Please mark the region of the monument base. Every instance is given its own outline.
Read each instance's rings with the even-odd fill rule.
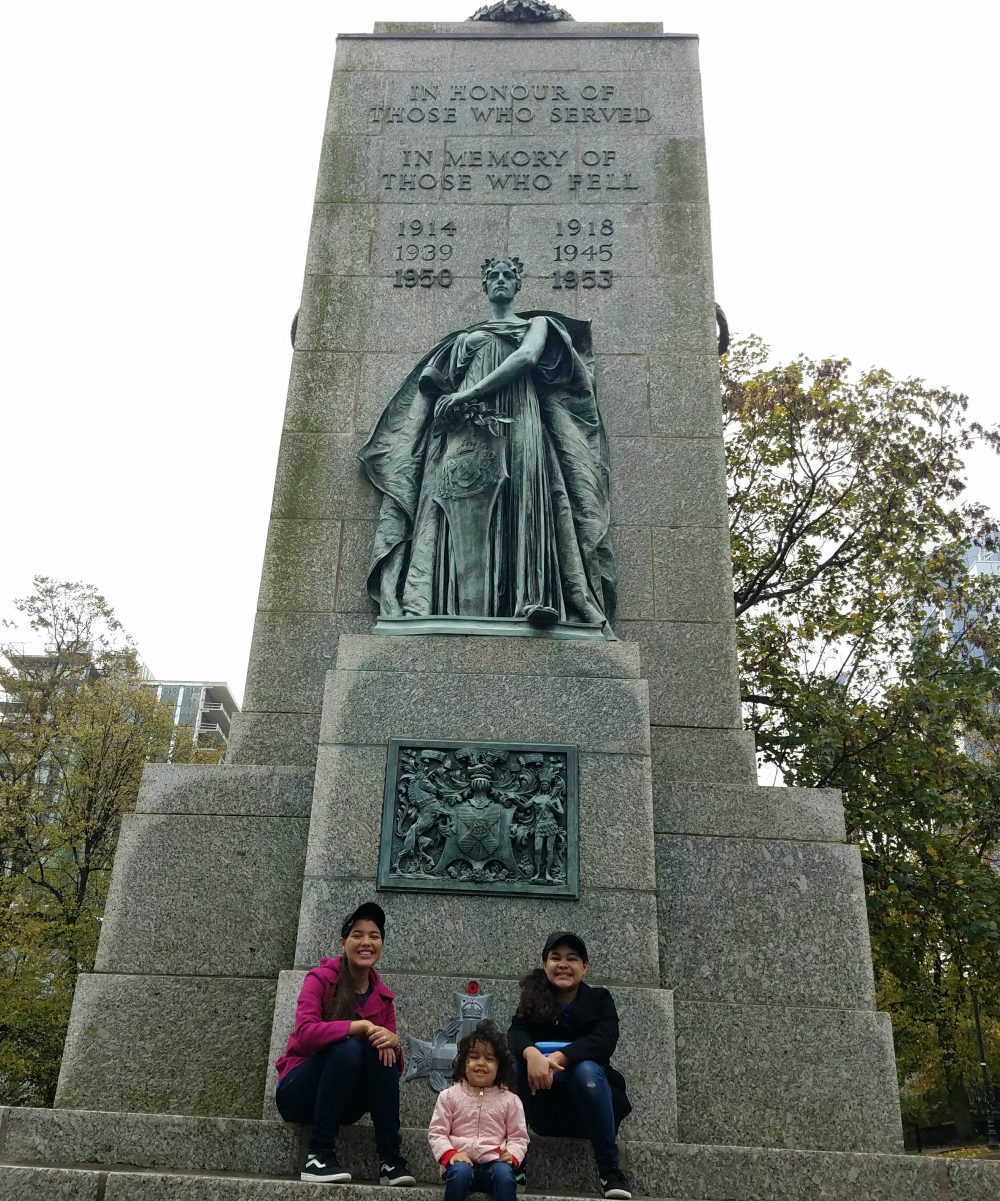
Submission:
[[[0,1108],[0,1201],[298,1201],[320,1190],[298,1182],[298,1171],[304,1159],[304,1129],[276,1121],[204,1118],[86,1111]],[[632,1143],[624,1147],[623,1162],[634,1182],[636,1195],[692,1201],[951,1201],[991,1201],[1000,1194],[1000,1162],[949,1159],[945,1157],[785,1150],[751,1147]],[[577,1140],[537,1139],[530,1163],[529,1193],[598,1196],[589,1147]],[[340,1144],[341,1157],[358,1183],[336,1186],[340,1201],[364,1201],[374,1195],[364,1185],[374,1181],[377,1169],[371,1128],[357,1126],[346,1129]],[[441,1190],[422,1129],[404,1128],[404,1148],[417,1170],[419,1186],[406,1191],[407,1201],[440,1201]]]

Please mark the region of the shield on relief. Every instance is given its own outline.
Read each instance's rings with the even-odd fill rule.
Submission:
[[[459,859],[470,863],[475,871],[481,870],[490,860],[500,862],[517,878],[518,872],[512,853],[510,828],[512,820],[512,811],[497,801],[481,808],[466,802],[452,809],[453,828],[435,870],[438,875]]]

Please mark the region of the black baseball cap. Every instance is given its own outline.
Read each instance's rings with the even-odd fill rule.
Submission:
[[[589,958],[586,945],[582,938],[574,933],[566,931],[557,931],[550,934],[546,940],[542,952],[542,961],[546,959],[549,953],[557,946],[566,945],[576,952],[585,963],[589,962]]]
[[[375,922],[383,939],[385,934],[385,912],[378,904],[371,902],[365,902],[359,906],[344,919],[341,928],[341,938],[346,938],[355,924],[360,920],[367,919]]]

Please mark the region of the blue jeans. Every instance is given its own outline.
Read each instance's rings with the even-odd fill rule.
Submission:
[[[281,1117],[286,1121],[313,1125],[308,1143],[311,1151],[333,1150],[341,1125],[354,1123],[365,1113],[371,1113],[377,1150],[381,1161],[392,1161],[400,1156],[399,1078],[396,1068],[383,1065],[374,1047],[354,1037],[349,1037],[315,1054],[282,1077],[276,1088],[275,1101]]]
[[[472,1165],[453,1161],[447,1167],[444,1178],[444,1201],[465,1201],[471,1191],[490,1194],[498,1201],[515,1201],[516,1187],[513,1168],[510,1164],[499,1161]]]
[[[590,1140],[599,1171],[619,1167],[619,1155],[611,1089],[603,1068],[595,1061],[583,1060],[554,1075],[552,1088],[531,1094],[528,1085],[526,1064],[519,1062],[517,1091],[523,1103],[528,1123],[532,1130],[541,1135],[568,1137],[581,1137],[581,1131]]]

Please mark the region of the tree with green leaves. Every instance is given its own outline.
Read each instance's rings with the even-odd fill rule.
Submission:
[[[121,818],[133,808],[144,764],[167,759],[175,733],[170,713],[141,682],[136,651],[104,597],[87,585],[37,577],[33,594],[15,602],[19,627],[43,646],[35,653],[12,641],[0,648],[0,1103],[45,1104],[52,1100],[75,977],[92,966]],[[205,758],[191,746],[190,757]]]
[[[854,378],[843,359],[770,365],[766,346],[752,338],[733,347],[723,364],[723,399],[730,478],[730,513],[743,694],[761,759],[785,784],[843,789],[850,839],[861,843],[880,1000],[893,1014],[904,1099],[915,1117],[938,1120],[949,1111],[968,1134],[968,1086],[977,1079],[969,1013],[970,988],[976,989],[988,1022],[1000,1019],[1000,774],[1000,573],[970,574],[965,558],[971,546],[997,550],[996,521],[982,506],[964,501],[964,458],[975,445],[1000,451],[1000,434],[968,420],[965,397],[875,369]],[[1000,1045],[993,1040],[994,1071],[1000,1070]]]

